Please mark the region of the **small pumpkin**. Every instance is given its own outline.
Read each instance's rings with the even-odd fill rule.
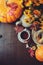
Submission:
[[[35,52],[35,56],[37,60],[43,62],[43,46],[42,45],[38,47]]]
[[[17,0],[18,1],[14,0],[0,0],[0,22],[6,23],[10,23],[14,22],[21,16],[22,12],[22,10],[21,1]]]

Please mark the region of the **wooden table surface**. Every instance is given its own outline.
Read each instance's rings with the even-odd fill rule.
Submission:
[[[13,27],[14,29],[14,24],[4,24],[0,23],[0,35],[2,35],[2,37],[0,37],[0,65],[43,65],[43,63],[39,62],[34,58],[31,58],[28,53],[26,47],[25,49],[25,44],[22,44],[22,43],[18,41],[17,36],[17,35],[14,30]]]

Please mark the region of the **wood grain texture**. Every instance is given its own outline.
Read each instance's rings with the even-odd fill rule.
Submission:
[[[38,62],[35,58],[31,58],[28,53],[26,47],[25,49],[25,44],[20,43],[17,38],[17,34],[15,32],[13,28],[14,28],[14,24],[4,24],[0,23],[0,35],[2,35],[2,38],[0,38],[0,65],[33,65],[31,64],[36,65],[36,64],[39,65],[43,65],[43,63]]]

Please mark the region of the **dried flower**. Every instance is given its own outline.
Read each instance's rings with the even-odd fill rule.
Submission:
[[[34,50],[32,50],[32,48],[29,50],[28,51],[31,57],[34,57]]]
[[[18,26],[14,27],[14,30],[17,32],[15,33],[21,32],[24,28],[21,26],[16,25]]]

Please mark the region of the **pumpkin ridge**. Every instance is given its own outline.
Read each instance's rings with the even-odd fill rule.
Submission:
[[[22,8],[20,3],[19,0],[18,1],[14,0],[8,0],[6,4],[6,0],[0,0],[0,16],[4,16],[2,17],[0,17],[0,22],[6,23],[4,22],[8,23],[11,22],[15,21],[14,22],[21,16],[22,12]],[[10,16],[9,14],[10,12]],[[19,3],[18,4],[18,2],[19,2]],[[9,13],[8,14],[8,12],[9,12]],[[12,13],[11,14],[11,12],[12,12]]]

